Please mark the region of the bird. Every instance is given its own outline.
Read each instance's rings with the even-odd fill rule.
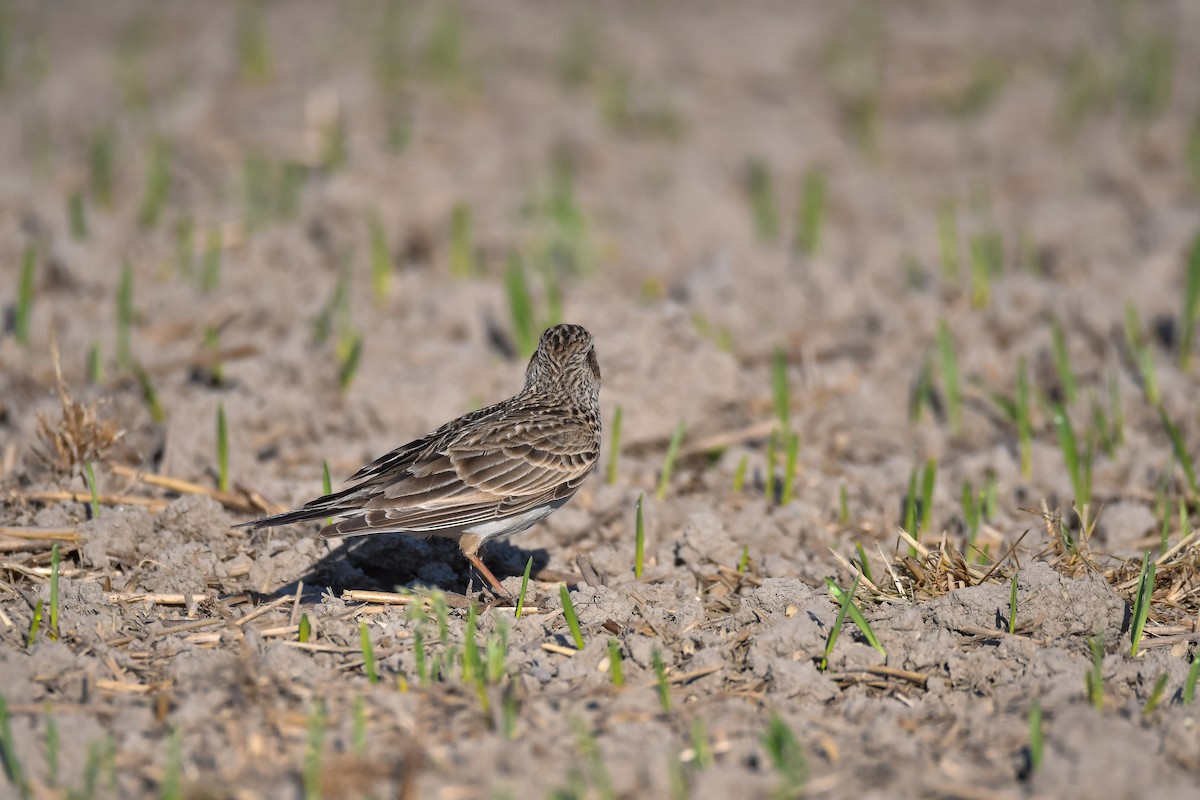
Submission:
[[[509,594],[480,558],[479,551],[484,542],[526,530],[565,504],[587,479],[597,463],[601,441],[600,389],[601,377],[593,336],[581,325],[559,324],[545,329],[526,369],[524,386],[513,396],[496,404],[465,414],[367,464],[348,479],[353,485],[310,501],[298,509],[244,523],[237,527],[258,529],[317,519],[328,519],[319,536],[326,539],[386,533],[455,538],[463,555],[500,597]]]

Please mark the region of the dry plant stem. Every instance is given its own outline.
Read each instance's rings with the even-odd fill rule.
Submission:
[[[263,508],[257,501],[258,495],[251,495],[240,489],[232,492],[224,492],[180,479],[151,473],[146,473],[121,465],[110,465],[110,470],[115,474],[153,486],[182,494],[201,494],[208,495],[228,509],[249,514],[254,514],[271,511],[273,508]]]
[[[19,497],[33,502],[44,503],[92,503],[92,497],[89,493],[64,491],[37,491],[16,493]],[[96,499],[100,504],[112,506],[127,505],[143,506],[153,512],[161,511],[169,505],[170,501],[163,499],[149,498],[130,495],[122,495],[100,494]]]

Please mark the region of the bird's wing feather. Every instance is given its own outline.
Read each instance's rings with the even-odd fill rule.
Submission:
[[[522,513],[549,502],[571,496],[591,471],[598,455],[599,435],[580,419],[544,416],[532,418],[498,430],[494,425],[471,425],[434,452],[424,451],[399,472],[378,473],[356,492],[337,504],[346,517],[321,532],[326,537],[387,530],[435,531],[461,528]]]

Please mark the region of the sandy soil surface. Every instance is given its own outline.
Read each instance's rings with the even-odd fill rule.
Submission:
[[[1194,488],[1163,420],[1178,430],[1182,453],[1199,453],[1196,365],[1186,363],[1185,271],[1200,209],[1200,5],[1188,2],[612,3],[4,3],[0,10],[0,304],[0,661],[2,797],[167,797],[1200,797],[1200,725],[1190,694],[1200,591]],[[379,537],[333,546],[306,524],[251,535],[230,525],[318,496],[326,461],[335,484],[367,460],[520,386],[524,360],[508,293],[521,263],[537,328],[557,317],[588,326],[599,344],[606,429],[603,463],[575,500],[544,523],[484,553],[514,595],[532,558],[526,613],[489,603],[451,542]],[[841,608],[825,579],[847,589],[862,572],[856,602],[884,652],[849,618],[824,663]],[[1142,553],[1158,563],[1145,636],[1131,656]],[[1022,363],[1029,374],[1029,447],[1012,413]],[[218,491],[217,409],[227,421],[229,490]],[[682,421],[687,433],[663,494],[657,492],[669,439]],[[635,579],[635,505],[644,496],[645,573]],[[786,365],[788,420],[780,421],[771,375],[777,358]],[[1062,446],[1068,427],[1087,466],[1074,482]],[[578,653],[559,595],[566,585],[586,644]],[[785,426],[800,442],[792,470],[772,436]],[[898,536],[911,504],[922,528],[917,549]],[[50,547],[61,546],[54,637]],[[611,481],[611,423],[619,407],[623,426]],[[1090,482],[1089,531],[1080,532],[1081,482]],[[911,503],[934,463],[931,504]],[[90,508],[87,462],[102,502]]]

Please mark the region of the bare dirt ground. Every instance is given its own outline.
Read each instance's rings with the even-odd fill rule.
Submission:
[[[1200,797],[1200,725],[1191,697],[1200,587],[1190,455],[1200,453],[1196,366],[1187,362],[1186,266],[1200,217],[1200,5],[1188,2],[665,3],[4,3],[0,8],[0,303],[0,696],[0,795],[18,797],[1090,797]],[[604,377],[605,461],[574,501],[543,524],[484,553],[514,595],[532,558],[526,613],[488,604],[452,543],[383,537],[331,546],[306,525],[251,535],[230,525],[319,495],[325,461],[336,483],[367,460],[520,386],[522,339],[509,296],[517,274],[528,285],[535,328],[560,316],[594,332]],[[823,665],[841,607],[825,579],[847,590],[859,574],[856,602],[886,655],[848,618]],[[1139,572],[1146,552],[1158,567],[1144,636],[1132,656]],[[686,434],[663,495],[656,496],[669,439],[682,421]],[[218,491],[217,409],[228,429],[228,491]],[[635,504],[644,495],[645,574],[635,579]],[[771,377],[776,358],[786,365],[788,417],[781,421]],[[578,653],[559,598],[568,586],[585,645]],[[1028,374],[1028,448],[1016,412],[1021,370]],[[51,618],[51,545],[61,548],[56,620]],[[617,407],[623,418],[613,481],[609,449]],[[785,425],[800,443],[790,470],[783,435]],[[897,534],[920,524],[916,549]]]

